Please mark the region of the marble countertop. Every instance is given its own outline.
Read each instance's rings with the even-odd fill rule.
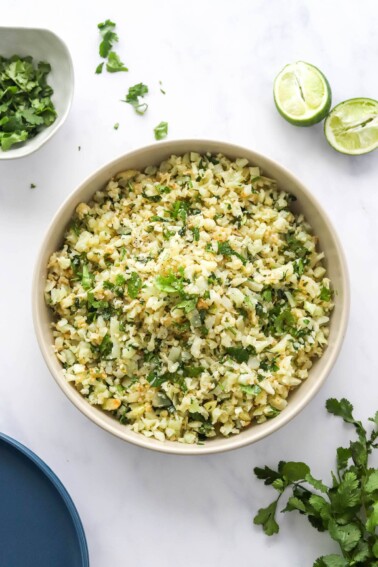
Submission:
[[[315,557],[336,550],[336,546],[296,514],[284,516],[280,535],[270,539],[251,523],[255,510],[269,501],[272,492],[253,477],[252,468],[257,465],[276,464],[279,459],[303,460],[313,465],[313,475],[327,479],[337,446],[349,438],[349,431],[323,410],[326,398],[345,396],[354,401],[358,415],[365,419],[377,409],[376,367],[378,304],[376,289],[378,236],[378,152],[355,158],[337,154],[325,142],[321,124],[304,130],[287,124],[276,112],[272,98],[272,80],[285,63],[303,58],[324,70],[332,85],[334,102],[357,96],[377,96],[378,76],[376,72],[378,12],[375,0],[361,0],[353,13],[341,0],[330,1],[326,8],[315,0],[233,0],[177,2],[166,0],[72,2],[53,4],[45,0],[15,0],[2,9],[2,25],[24,25],[50,28],[67,42],[74,61],[76,81],[73,107],[63,128],[38,152],[21,160],[0,162],[1,353],[0,404],[0,430],[18,439],[40,455],[58,475],[76,502],[87,536],[92,567],[215,566],[311,567]],[[82,180],[102,164],[131,149],[154,141],[153,128],[162,120],[169,121],[169,138],[202,137],[231,141],[268,155],[293,171],[309,187],[329,213],[344,246],[351,275],[352,306],[348,331],[340,356],[325,385],[304,411],[280,431],[252,446],[224,454],[193,458],[161,455],[122,442],[91,423],[63,395],[46,368],[35,339],[31,315],[31,278],[36,255],[48,223],[63,200]],[[97,23],[108,18],[117,22],[120,41],[117,50],[129,68],[129,73],[94,75],[94,70],[99,61]],[[144,117],[137,116],[129,106],[120,102],[129,86],[142,81],[150,86],[149,109]],[[159,80],[167,95],[160,94]]]

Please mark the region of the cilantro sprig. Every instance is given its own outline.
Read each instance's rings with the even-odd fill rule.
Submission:
[[[277,505],[286,490],[292,491],[282,512],[297,511],[308,518],[312,526],[322,532],[328,531],[331,538],[339,544],[341,554],[332,554],[319,557],[314,563],[312,567],[378,567],[378,469],[370,467],[368,460],[372,450],[378,448],[378,411],[370,421],[374,424],[372,432],[368,433],[363,424],[354,417],[352,404],[346,399],[337,400],[332,398],[326,401],[326,407],[329,413],[342,418],[344,422],[353,425],[358,438],[350,442],[348,447],[337,448],[336,472],[331,472],[332,482],[330,486],[313,477],[309,466],[302,462],[289,462],[281,461],[276,469],[256,467],[254,471],[257,477],[273,487],[278,493],[277,497],[268,507],[259,509],[254,519],[254,523],[262,526],[265,533],[270,536],[279,532],[279,526],[276,519]]]

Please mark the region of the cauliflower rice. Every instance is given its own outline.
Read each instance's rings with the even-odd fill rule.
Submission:
[[[236,434],[253,422],[261,423],[278,415],[287,406],[289,393],[307,378],[313,359],[321,356],[327,344],[329,316],[333,306],[329,280],[322,262],[324,254],[316,249],[317,240],[304,218],[290,211],[292,196],[280,190],[274,180],[264,177],[258,167],[251,167],[245,158],[232,161],[221,155],[189,153],[182,156],[172,156],[157,167],[147,167],[143,172],[131,170],[120,173],[88,203],[79,203],[73,222],[65,235],[63,247],[50,257],[45,293],[47,302],[55,314],[53,326],[54,347],[65,376],[88,401],[108,412],[135,431],[156,439],[195,443],[215,436]]]

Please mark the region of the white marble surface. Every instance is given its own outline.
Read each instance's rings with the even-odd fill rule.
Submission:
[[[73,109],[61,131],[39,152],[21,160],[0,163],[1,340],[0,429],[35,450],[61,478],[76,503],[86,531],[92,567],[215,566],[311,567],[314,557],[337,548],[295,514],[284,517],[280,536],[270,539],[252,525],[252,514],[271,497],[271,491],[253,478],[252,467],[259,464],[274,464],[282,458],[312,462],[315,475],[326,475],[333,464],[334,449],[347,435],[347,431],[323,410],[326,397],[345,395],[355,402],[359,415],[366,417],[377,409],[376,367],[378,306],[377,285],[378,152],[353,159],[336,153],[326,143],[320,126],[302,130],[285,123],[275,110],[271,96],[273,78],[284,64],[302,58],[322,68],[332,84],[335,103],[354,96],[378,96],[378,76],[376,72],[378,15],[377,0],[360,0],[357,8],[341,0],[324,4],[315,0],[232,0],[176,2],[172,0],[49,2],[45,0],[15,0],[2,5],[1,25],[33,25],[52,29],[66,41],[72,53],[77,78]],[[124,151],[153,141],[152,128],[163,119],[169,121],[170,137],[207,137],[240,143],[276,159],[299,175],[326,208],[344,244],[351,275],[352,303],[349,328],[342,352],[326,384],[309,406],[281,431],[255,445],[231,453],[199,458],[182,458],[152,453],[121,442],[92,424],[71,405],[54,383],[38,350],[31,319],[31,277],[36,254],[48,222],[65,197],[93,170]],[[95,76],[98,42],[96,24],[108,17],[117,21],[120,40],[118,50],[131,72]],[[143,118],[119,101],[130,85],[142,81],[150,85],[149,110]],[[158,80],[162,80],[167,96],[160,94]],[[118,132],[112,128],[115,122],[121,123]]]

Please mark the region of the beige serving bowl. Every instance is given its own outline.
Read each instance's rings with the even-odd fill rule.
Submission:
[[[64,202],[51,222],[43,241],[36,265],[33,286],[33,315],[36,334],[44,358],[58,385],[78,409],[99,426],[122,439],[143,447],[167,453],[194,455],[220,452],[238,448],[257,441],[279,429],[299,413],[319,390],[336,360],[345,334],[349,309],[349,287],[346,263],[339,240],[325,212],[306,187],[287,170],[272,160],[251,150],[228,143],[206,140],[179,140],[158,143],[132,151],[116,159],[98,170],[81,184]],[[303,213],[311,225],[320,242],[320,247],[325,253],[327,270],[335,291],[335,306],[330,323],[329,344],[322,357],[315,361],[307,380],[290,395],[288,406],[277,417],[259,425],[251,425],[239,434],[227,438],[219,437],[206,441],[204,445],[190,445],[169,441],[161,442],[130,430],[128,426],[120,424],[116,419],[102,410],[89,404],[74,387],[64,377],[61,365],[54,352],[51,328],[52,314],[44,300],[44,290],[46,278],[46,268],[50,255],[61,246],[66,228],[78,204],[90,200],[94,193],[104,187],[110,178],[119,172],[128,169],[142,169],[149,165],[156,165],[173,154],[179,155],[191,151],[202,153],[222,153],[230,158],[247,158],[251,164],[261,167],[264,174],[277,180],[280,187],[296,196],[295,209]]]

